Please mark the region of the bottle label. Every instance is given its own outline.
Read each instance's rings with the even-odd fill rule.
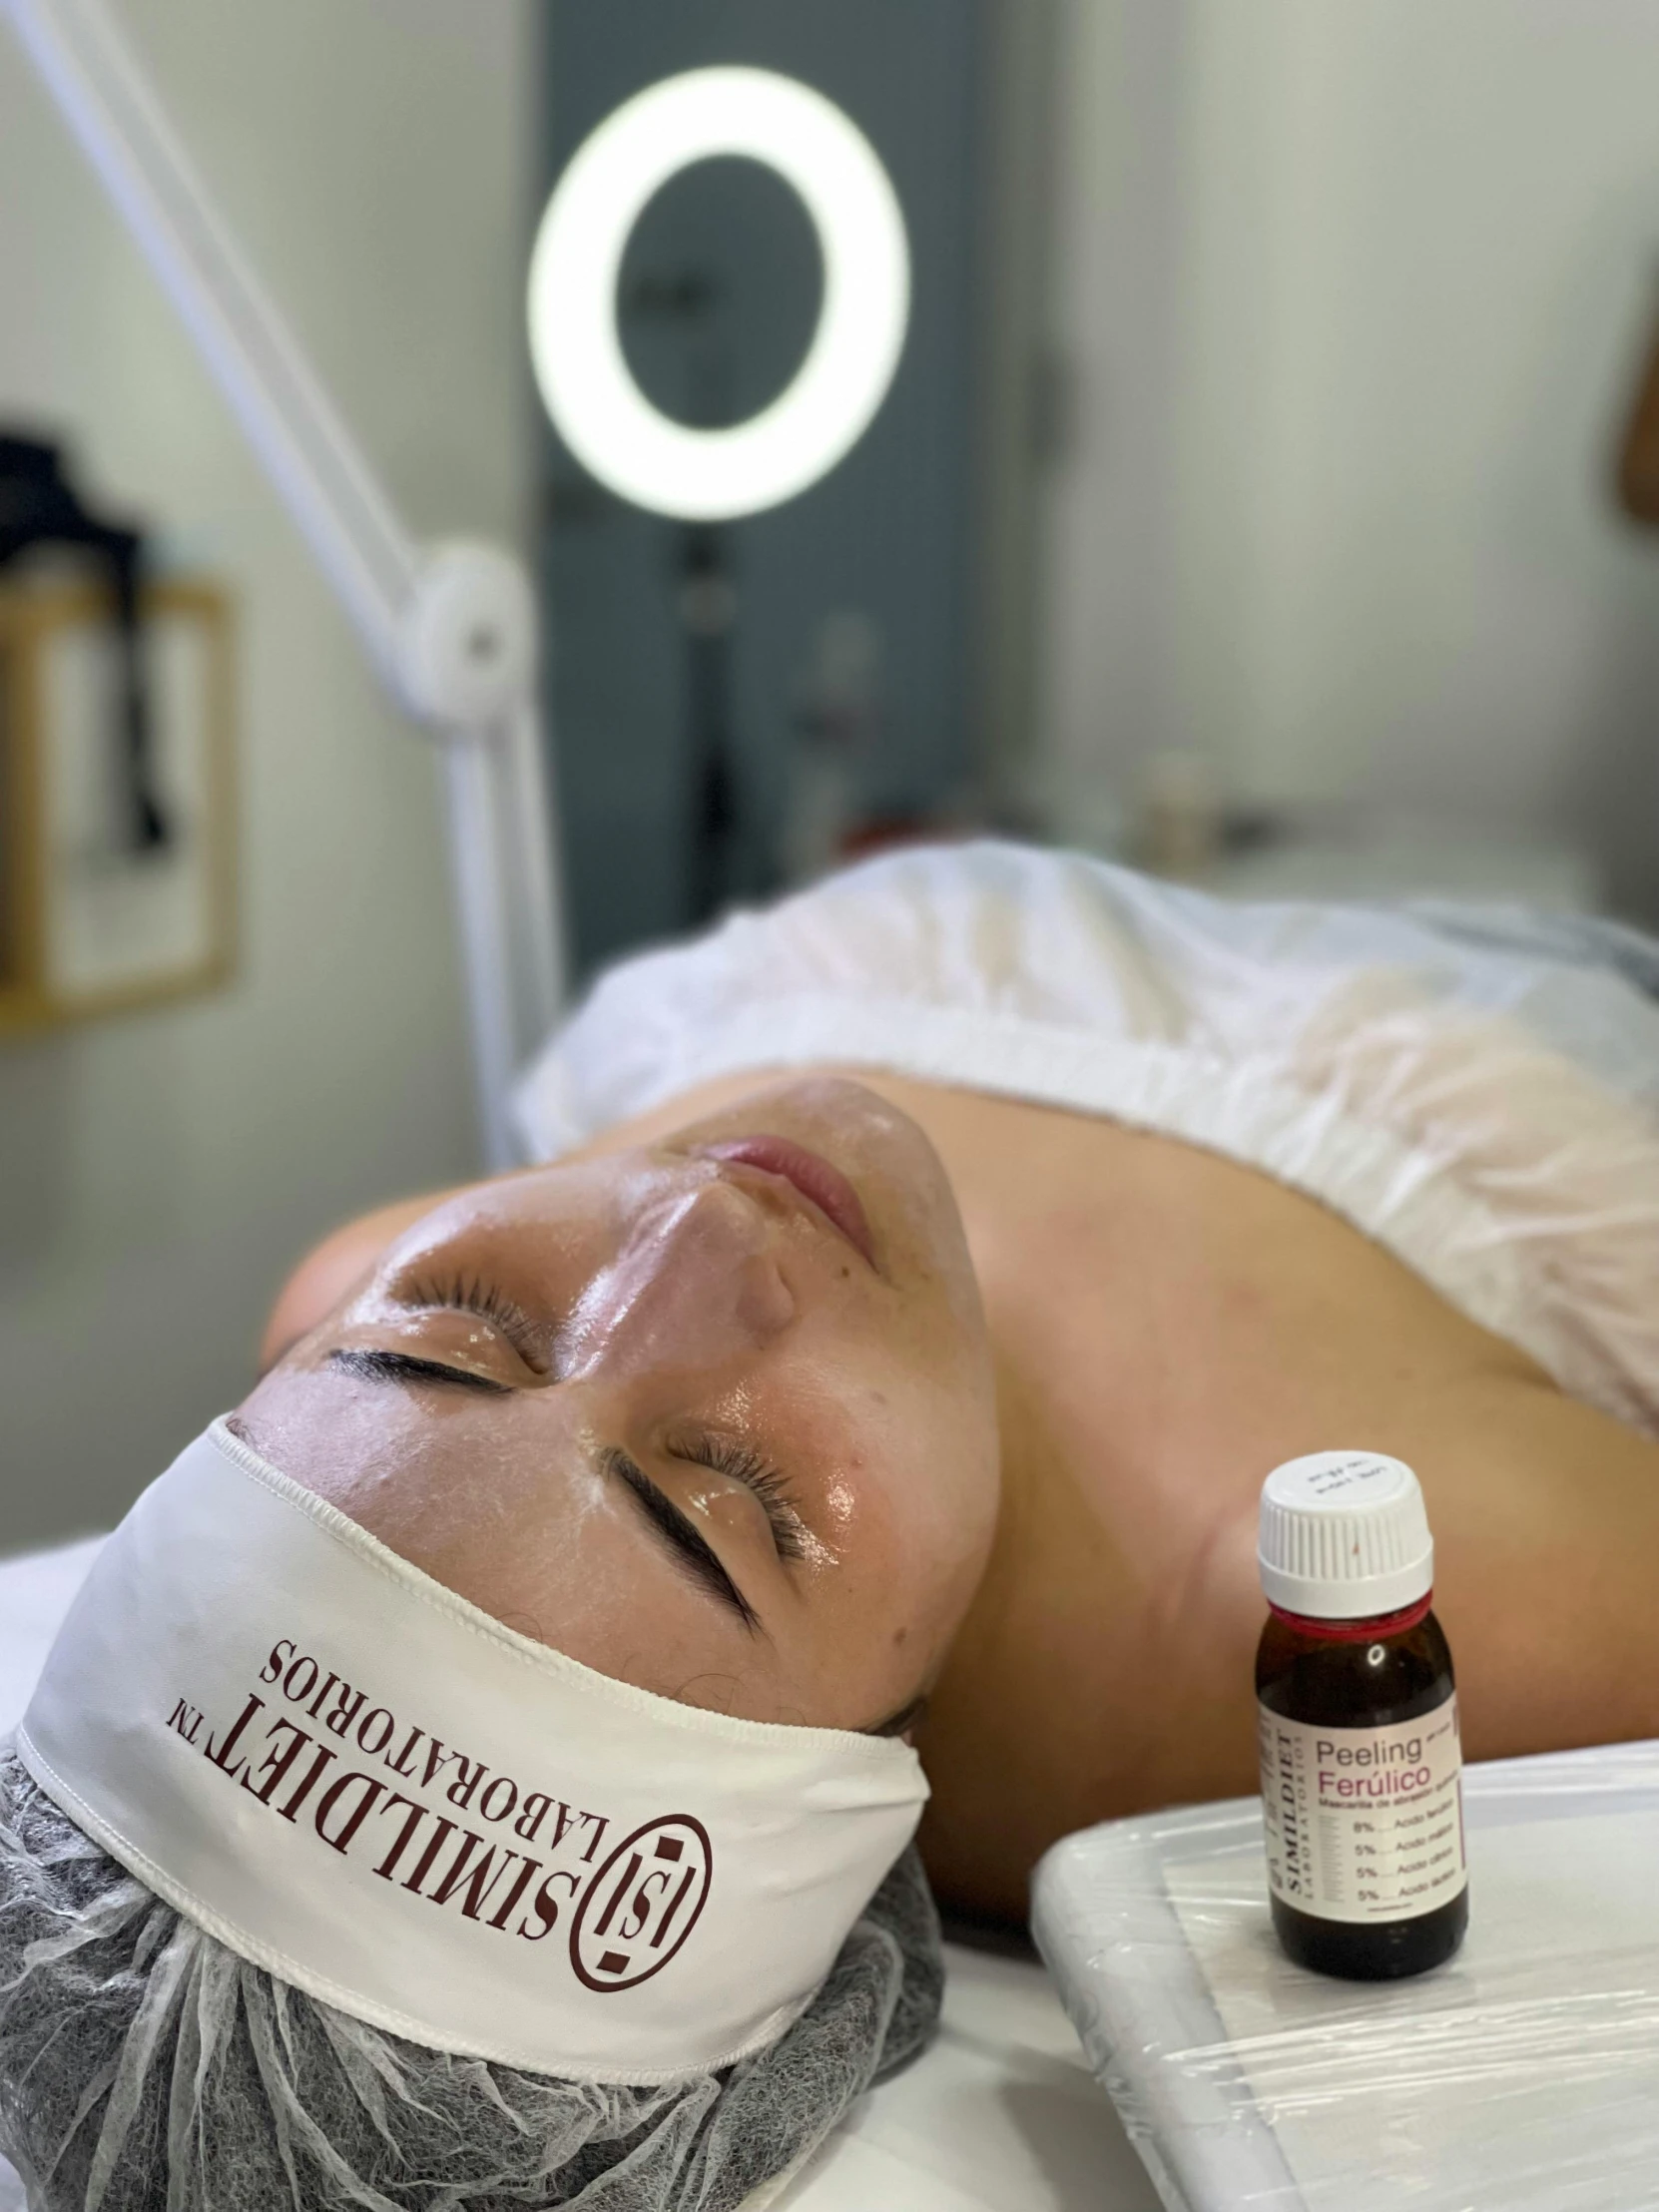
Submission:
[[[1349,1923],[1395,1922],[1425,1914],[1453,1900],[1466,1886],[1457,1710],[1455,1694],[1425,1716],[1382,1727],[1320,1727],[1285,1718],[1259,1705],[1261,1781],[1270,1885],[1275,1898],[1313,1917]]]

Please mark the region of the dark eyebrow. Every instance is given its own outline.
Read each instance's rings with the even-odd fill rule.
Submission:
[[[737,1614],[751,1634],[761,1631],[760,1617],[731,1578],[721,1560],[696,1527],[665,1492],[658,1487],[627,1451],[618,1446],[607,1446],[599,1455],[603,1470],[621,1480],[655,1530],[702,1585]]]
[[[389,1383],[424,1382],[494,1395],[511,1394],[511,1386],[468,1370],[392,1351],[340,1348],[329,1352],[326,1363],[366,1381]]]

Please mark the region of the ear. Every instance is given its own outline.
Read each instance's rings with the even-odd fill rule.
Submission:
[[[322,1241],[295,1268],[278,1295],[263,1333],[259,1357],[260,1372],[264,1374],[369,1277],[384,1252],[397,1238],[454,1193],[443,1191],[380,1208],[347,1224]]]

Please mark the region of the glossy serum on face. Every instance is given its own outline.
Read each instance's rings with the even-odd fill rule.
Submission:
[[[1264,1824],[1273,1922],[1286,1953],[1305,1966],[1346,1978],[1386,1980],[1441,1964],[1459,1945],[1468,1922],[1457,1709],[1450,1650],[1430,1606],[1433,1553],[1420,1487],[1410,1467],[1378,1453],[1332,1452],[1295,1459],[1270,1475],[1263,1489],[1258,1556],[1270,1617],[1259,1644],[1256,1672]]]

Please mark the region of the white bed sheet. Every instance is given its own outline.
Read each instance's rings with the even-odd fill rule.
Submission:
[[[1112,2107],[1086,2069],[1080,2047],[1043,1970],[1035,1964],[951,1946],[942,2032],[923,2059],[866,2097],[807,2171],[777,2201],[773,2212],[1158,2212],[1158,2198]],[[0,1735],[20,1719],[45,1653],[99,1546],[93,1539],[0,1562]],[[13,2170],[0,2159],[0,2212],[23,2212],[23,2196]]]

